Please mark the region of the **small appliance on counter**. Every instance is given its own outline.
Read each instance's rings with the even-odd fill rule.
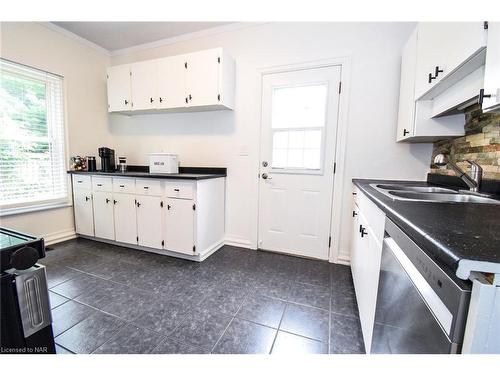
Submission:
[[[97,170],[96,160],[95,156],[87,156],[87,171],[90,172],[96,172]]]
[[[101,171],[104,172],[115,172],[116,167],[115,166],[115,157],[114,150],[106,147],[102,147],[98,149],[99,156],[101,159]]]
[[[125,173],[127,170],[126,157],[122,157],[124,156],[117,158],[119,159],[118,170],[121,173]]]
[[[86,160],[84,157],[78,156],[74,156],[70,158],[70,169],[74,171],[81,171],[86,170]]]
[[[179,159],[177,154],[165,153],[149,153],[149,173],[168,174],[179,174]]]
[[[55,346],[52,327],[52,320],[45,267],[37,262],[39,258],[45,258],[44,240],[39,238],[4,228],[0,228],[1,303],[0,328],[0,352],[6,354],[55,354]]]

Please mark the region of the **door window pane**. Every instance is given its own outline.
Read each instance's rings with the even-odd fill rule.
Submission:
[[[317,84],[315,85],[295,87],[275,88],[273,92],[272,103],[272,128],[276,129],[293,128],[324,127],[325,122],[327,91],[327,84]]]
[[[272,105],[272,130],[273,134],[272,143],[272,167],[279,169],[300,169],[321,170],[322,166],[323,140],[326,117],[327,84],[316,84],[307,86],[279,88],[274,89]]]

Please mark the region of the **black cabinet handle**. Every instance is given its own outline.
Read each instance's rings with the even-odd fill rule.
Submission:
[[[441,68],[440,70],[438,65],[437,67],[436,65],[435,70],[435,78],[438,78],[436,77],[440,74],[438,73],[442,73],[444,72]]]
[[[428,79],[428,83],[431,83],[433,79],[436,79],[436,77],[434,77],[433,78],[432,73],[429,73]]]
[[[362,225],[360,223],[359,228],[359,232],[361,233],[363,229]]]
[[[107,203],[111,202],[110,201],[109,197],[108,199],[107,197],[105,201],[107,202],[105,203]]]
[[[129,102],[126,100],[124,100],[125,105],[128,105]]]
[[[358,213],[357,212],[353,210],[352,216],[354,217],[358,215]]]
[[[147,190],[148,189],[150,188],[147,186],[142,187]]]
[[[362,228],[361,232],[359,233],[361,233],[361,237],[363,237],[368,234],[365,229],[366,228]]]
[[[192,98],[192,95],[190,93],[189,95],[189,99],[191,102]]]
[[[97,184],[98,187],[102,187],[102,184]]]
[[[403,132],[403,136],[405,136],[410,133],[409,132],[407,129],[404,129]]]
[[[185,101],[187,104],[188,102],[188,98],[186,96]]]
[[[163,100],[160,96],[159,98],[159,102],[162,103]]]
[[[141,203],[137,201],[136,203],[137,207],[140,207]]]
[[[171,206],[169,205],[167,205],[167,210],[170,210]]]
[[[119,185],[120,188],[124,188],[126,186],[122,185]]]
[[[483,99],[485,98],[489,98],[492,96],[489,94],[484,94],[484,89],[480,89],[478,100],[478,103],[481,107],[483,103]]]
[[[179,189],[177,188],[175,188],[174,191],[179,192]]]
[[[154,103],[152,102],[154,101],[152,97],[150,99],[150,103]]]
[[[113,200],[113,204],[117,205],[115,204],[119,202],[117,200]]]
[[[85,199],[87,201],[91,200],[90,199],[90,198],[86,196]]]

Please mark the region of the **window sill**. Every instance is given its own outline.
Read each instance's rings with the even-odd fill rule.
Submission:
[[[4,217],[8,216],[17,215],[36,212],[56,209],[60,208],[71,207],[73,203],[66,201],[65,202],[51,203],[52,204],[35,205],[23,207],[8,208],[4,209],[5,208],[0,208],[0,217]]]

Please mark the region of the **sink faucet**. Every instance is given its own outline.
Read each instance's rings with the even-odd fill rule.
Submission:
[[[471,166],[471,177],[466,172],[459,168],[456,164],[449,160],[447,156],[443,154],[437,154],[434,159],[434,164],[440,167],[448,165],[453,169],[462,180],[466,183],[470,190],[470,191],[477,192],[481,183],[483,170],[481,166],[475,162],[471,160],[466,160]]]

